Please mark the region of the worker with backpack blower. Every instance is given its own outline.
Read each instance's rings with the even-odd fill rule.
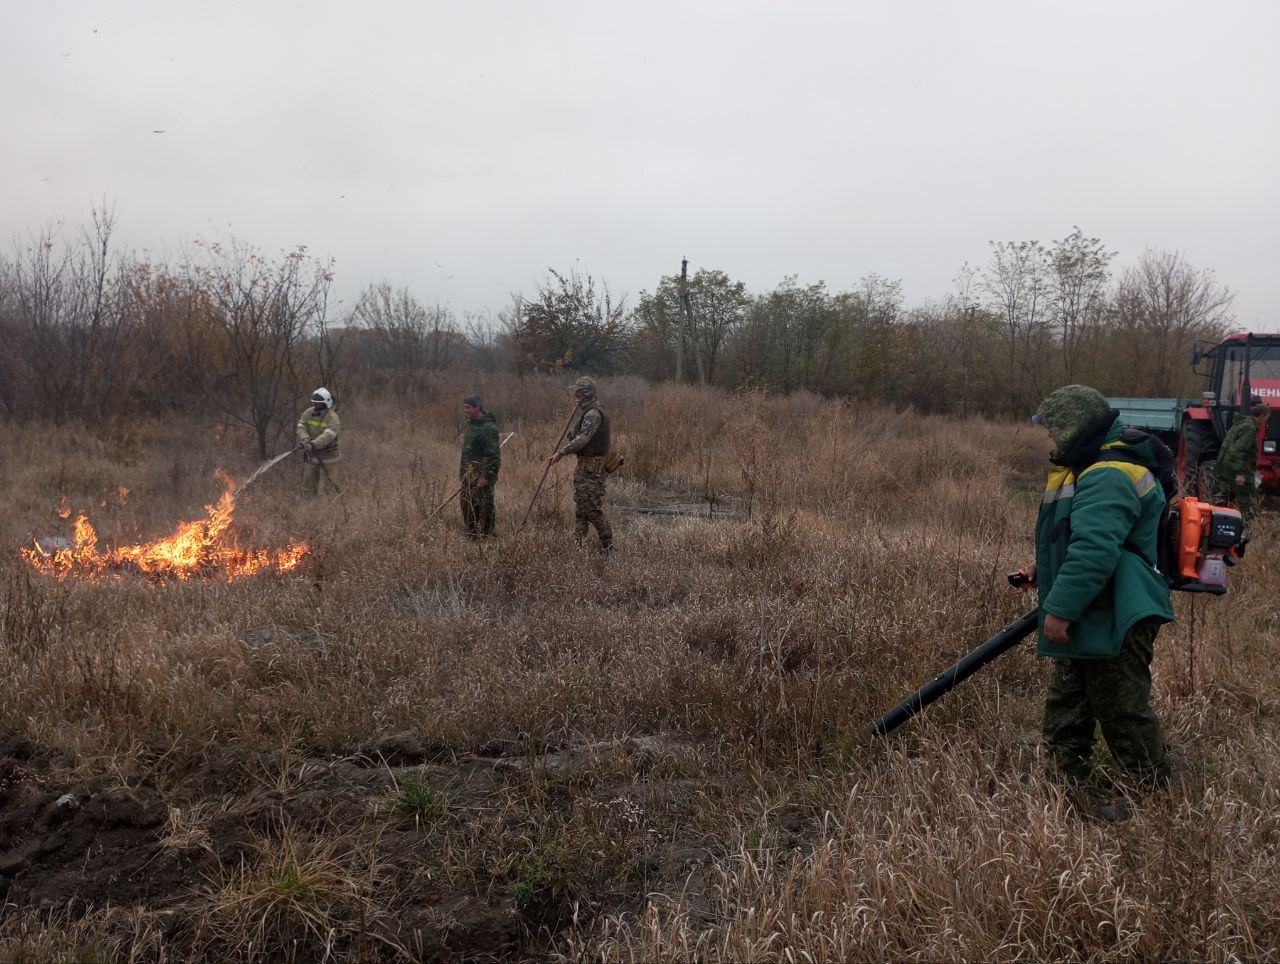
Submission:
[[[1055,659],[1044,709],[1043,733],[1048,755],[1063,773],[1086,787],[1092,787],[1092,755],[1097,723],[1112,755],[1137,785],[1148,787],[1167,784],[1171,767],[1160,724],[1150,702],[1152,656],[1159,626],[1174,619],[1169,586],[1158,567],[1157,540],[1163,523],[1171,474],[1169,452],[1157,439],[1135,430],[1122,428],[1104,396],[1088,386],[1070,385],[1051,393],[1042,403],[1031,420],[1046,429],[1055,448],[1036,527],[1036,564],[1026,574],[1039,590],[1040,618],[1037,653]]]

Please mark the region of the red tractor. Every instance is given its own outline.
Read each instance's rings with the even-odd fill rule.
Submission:
[[[1212,485],[1213,467],[1220,443],[1235,415],[1254,395],[1270,406],[1280,406],[1280,334],[1232,334],[1219,344],[1197,343],[1190,361],[1196,372],[1206,379],[1201,399],[1111,398],[1112,406],[1120,410],[1122,423],[1160,435],[1177,452],[1179,477],[1184,485],[1204,496]],[[1262,492],[1280,492],[1280,418],[1268,419],[1259,435],[1258,476]]]

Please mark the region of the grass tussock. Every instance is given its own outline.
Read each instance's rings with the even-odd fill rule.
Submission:
[[[314,555],[297,575],[154,586],[128,576],[96,583],[53,582],[26,571],[15,549],[34,535],[65,535],[59,506],[89,509],[104,541],[161,535],[219,494],[216,467],[242,478],[255,466],[248,440],[199,421],[121,422],[112,432],[6,425],[11,451],[41,454],[0,464],[0,491],[11,508],[0,524],[0,744],[7,782],[5,914],[0,921],[0,957],[501,958],[536,952],[578,959],[1280,958],[1277,771],[1280,761],[1274,520],[1267,516],[1226,601],[1179,600],[1181,621],[1160,634],[1155,695],[1180,780],[1116,828],[1091,821],[1043,772],[1037,722],[1047,669],[1026,646],[1012,652],[888,741],[867,742],[865,724],[1031,604],[1004,586],[1003,573],[1028,561],[1044,451],[1029,427],[933,418],[801,394],[782,399],[616,380],[601,389],[629,464],[610,484],[619,548],[609,559],[571,544],[570,465],[556,467],[526,528],[517,527],[570,407],[551,380],[482,376],[480,385],[440,376],[421,398],[350,404],[343,412],[342,497],[300,501],[290,463],[241,494],[235,527],[245,545],[307,540]],[[512,432],[497,490],[499,541],[475,546],[461,537],[456,504],[431,515],[455,485],[460,397],[475,389]],[[112,897],[56,870],[116,852]],[[84,801],[55,834],[46,795],[57,790]],[[287,626],[266,645],[246,644],[246,629]]]
[[[287,826],[274,835],[257,843],[255,856],[232,870],[210,896],[216,934],[210,941],[231,956],[268,955],[273,948],[308,946],[323,959],[334,958],[339,948],[349,947],[367,937],[370,924],[385,912],[371,897],[380,885],[380,869],[354,850],[343,850],[341,839],[319,842],[300,835]]]

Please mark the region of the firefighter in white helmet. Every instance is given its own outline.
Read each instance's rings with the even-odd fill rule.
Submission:
[[[336,462],[340,457],[338,439],[341,429],[340,419],[334,410],[334,400],[332,394],[322,386],[311,395],[311,405],[300,415],[296,428],[296,438],[303,452],[303,494],[310,496],[318,495],[321,481],[325,482],[327,488],[336,492],[334,475]]]

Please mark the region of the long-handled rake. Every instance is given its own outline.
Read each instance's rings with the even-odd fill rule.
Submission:
[[[459,495],[465,483],[458,486],[437,508],[424,519],[424,523],[431,520]],[[518,433],[512,431],[500,443],[500,448],[504,446],[512,438]]]
[[[537,500],[551,468],[551,464],[549,460],[546,466],[519,526],[517,532],[521,531],[525,525],[534,505]],[[558,450],[574,421],[581,407],[579,402],[573,410],[553,448],[553,453]]]

